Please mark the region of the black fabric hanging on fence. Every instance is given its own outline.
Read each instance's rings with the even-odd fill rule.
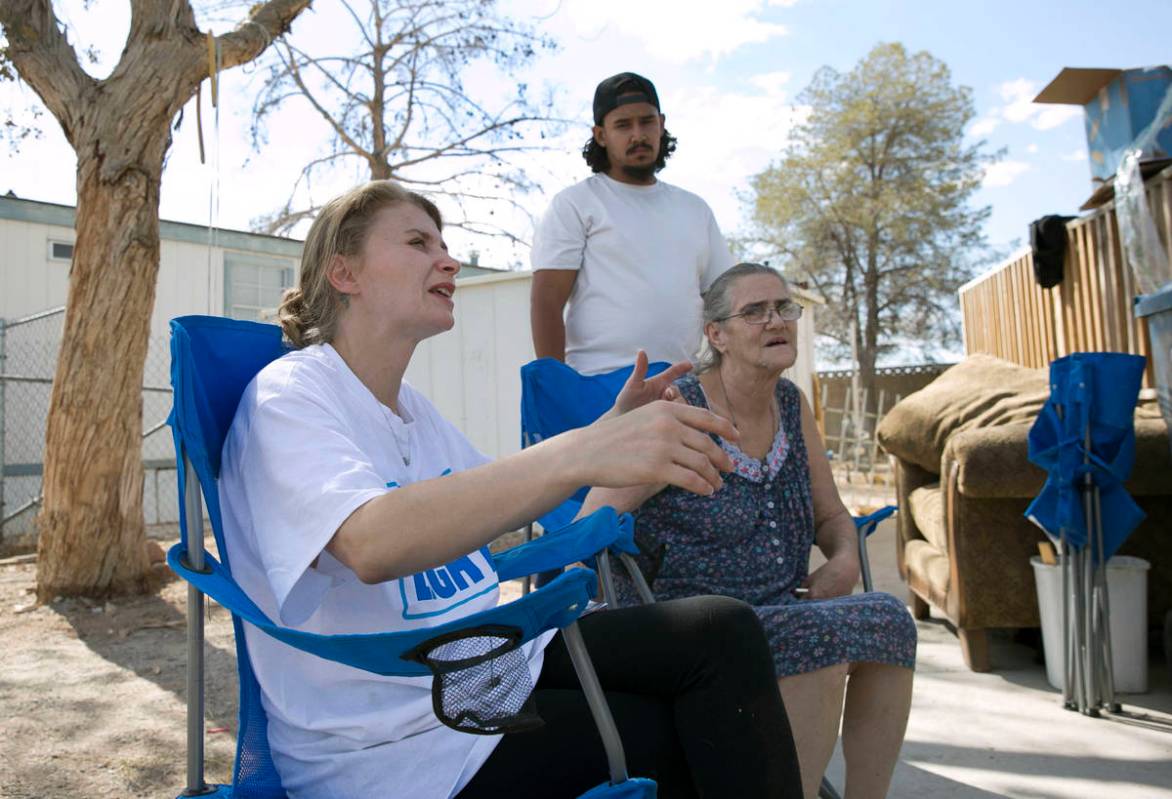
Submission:
[[[1042,288],[1051,288],[1062,281],[1066,246],[1066,223],[1075,218],[1071,216],[1048,215],[1031,222],[1029,227],[1035,279]]]

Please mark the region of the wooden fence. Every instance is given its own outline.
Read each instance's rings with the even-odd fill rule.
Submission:
[[[1032,256],[1027,249],[959,289],[966,353],[988,353],[1028,367],[1042,368],[1054,359],[1078,351],[1117,351],[1147,356],[1150,350],[1147,323],[1132,316],[1132,302],[1136,292],[1133,276],[1122,255],[1113,202],[1067,224],[1067,249],[1062,282],[1050,289],[1042,289],[1034,280]],[[1151,178],[1146,185],[1149,207],[1167,253],[1172,223],[1172,167]],[[1154,385],[1150,360],[1143,384]]]

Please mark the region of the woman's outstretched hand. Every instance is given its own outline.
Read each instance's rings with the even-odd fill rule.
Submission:
[[[601,420],[590,426],[573,432],[579,438],[575,456],[583,471],[581,484],[619,488],[628,486],[666,483],[703,495],[710,495],[723,485],[721,473],[732,469],[730,458],[708,434],[714,434],[731,441],[739,441],[739,434],[729,421],[705,409],[677,402],[657,400],[619,416]]]
[[[680,396],[673,385],[674,381],[691,370],[693,365],[686,361],[673,364],[662,372],[651,378],[646,377],[649,361],[645,351],[639,350],[637,354],[635,364],[631,374],[619,393],[608,417],[623,414],[660,399],[675,400]]]

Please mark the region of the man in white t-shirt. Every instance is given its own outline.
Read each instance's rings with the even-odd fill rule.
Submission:
[[[646,350],[651,361],[691,361],[701,340],[701,294],[733,261],[710,208],[700,197],[655,178],[675,148],[675,139],[666,131],[656,90],[648,79],[626,71],[600,82],[593,101],[594,128],[582,154],[595,174],[557,194],[537,227],[530,259],[534,271],[531,300],[531,321],[536,357],[553,357],[586,374],[596,374],[632,364],[638,348]]]

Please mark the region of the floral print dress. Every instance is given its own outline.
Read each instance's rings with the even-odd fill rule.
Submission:
[[[716,439],[733,460],[734,471],[725,477],[724,488],[707,498],[671,486],[646,502],[636,514],[636,540],[642,552],[638,560],[658,601],[709,593],[739,598],[754,607],[769,637],[778,677],[799,674],[845,662],[872,661],[914,668],[917,634],[915,623],[901,601],[888,593],[870,592],[820,600],[797,599],[792,592],[807,574],[815,527],[807,452],[801,429],[801,398],[794,383],[781,378],[776,389],[782,423],[764,460],[753,459],[722,439]],[[708,407],[697,377],[688,374],[675,384],[691,405]],[[621,568],[616,569],[616,590],[623,605],[639,604],[634,589]]]

